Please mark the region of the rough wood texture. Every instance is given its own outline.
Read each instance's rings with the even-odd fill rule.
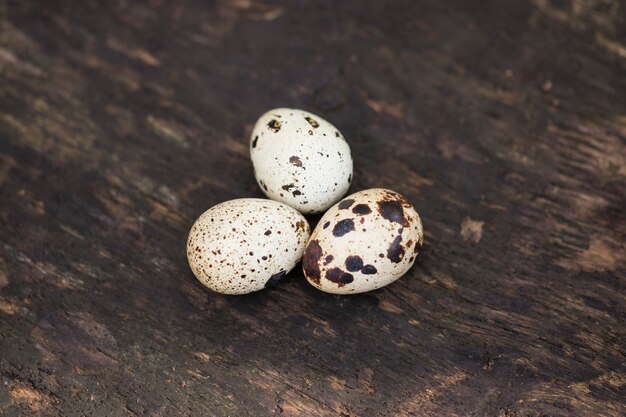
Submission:
[[[626,200],[626,5],[618,0],[452,1],[194,1],[4,1],[0,21],[0,416],[463,416],[624,415],[626,376],[625,318]],[[356,164],[352,191],[378,186],[396,189],[414,202],[424,221],[427,242],[416,266],[400,281],[374,293],[346,298],[315,291],[297,270],[277,287],[245,297],[210,294],[194,279],[185,260],[185,238],[194,219],[209,206],[230,198],[261,195],[253,179],[246,138],[253,122],[266,109],[280,105],[306,108],[334,122],[350,140]]]

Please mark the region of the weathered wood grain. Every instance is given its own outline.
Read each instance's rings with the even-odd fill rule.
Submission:
[[[626,6],[618,0],[453,1],[165,1],[25,1],[1,2],[0,51],[0,415],[5,416],[483,416],[618,416],[626,414],[625,277],[626,231]],[[237,298],[208,293],[192,276],[185,259],[185,239],[192,221],[209,206],[230,198],[261,195],[253,179],[246,139],[253,122],[264,110],[277,106],[302,107],[318,113],[339,127],[351,143],[355,161],[353,190],[387,186],[409,197],[423,217],[427,240],[417,264],[405,278],[377,292],[353,297],[330,296],[311,288],[298,270],[273,289]]]

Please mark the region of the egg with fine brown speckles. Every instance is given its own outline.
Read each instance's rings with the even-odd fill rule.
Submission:
[[[369,189],[350,195],[329,209],[321,219],[312,234],[303,257],[303,271],[310,284],[323,291],[338,294],[355,294],[377,289],[392,283],[406,273],[414,263],[423,243],[423,229],[420,217],[413,206],[401,195],[393,191],[385,189]]]
[[[261,116],[255,124],[250,140],[250,150],[255,176],[260,187],[268,198],[285,203],[305,214],[320,213],[334,204],[347,192],[352,180],[353,164],[350,148],[340,131],[327,121],[316,115],[302,110],[286,108],[278,108],[269,111]]]
[[[244,294],[260,290],[275,283],[293,269],[302,256],[310,234],[310,227],[305,218],[296,210],[284,204],[271,200],[245,198],[228,201],[217,205],[204,212],[196,221],[192,227],[187,240],[187,256],[190,267],[197,279],[211,290],[225,294]]]

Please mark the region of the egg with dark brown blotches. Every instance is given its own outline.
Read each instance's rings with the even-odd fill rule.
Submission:
[[[303,257],[303,271],[310,284],[323,291],[338,294],[357,294],[377,289],[392,283],[406,273],[412,266],[422,246],[424,237],[421,219],[413,206],[401,195],[388,189],[368,189],[348,196],[329,209],[321,219],[312,234]]]
[[[353,165],[350,148],[344,137],[336,127],[319,116],[302,110],[286,108],[277,108],[267,112],[260,117],[253,128],[250,140],[250,152],[256,179],[260,187],[268,198],[285,203],[305,214],[320,213],[329,208],[345,195],[352,181]]]
[[[228,201],[217,205],[204,212],[196,221],[190,231],[187,242],[187,257],[191,269],[198,280],[211,290],[225,294],[244,294],[260,290],[277,282],[296,266],[302,256],[310,234],[310,227],[305,218],[296,210],[284,204],[270,200],[250,198],[243,198]]]

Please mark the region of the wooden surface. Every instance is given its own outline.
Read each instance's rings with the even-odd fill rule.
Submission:
[[[21,1],[0,4],[0,416],[621,416],[626,410],[625,284],[626,234],[626,4],[617,0],[449,1],[266,1]],[[415,204],[424,221],[427,241],[416,265],[402,280],[374,293],[349,297],[323,294],[306,283],[299,268],[276,287],[249,296],[231,297],[210,293],[195,280],[186,263],[185,240],[192,221],[205,209],[226,199],[261,195],[252,174],[247,141],[252,124],[261,113],[274,106],[294,106],[314,111],[338,126],[349,140],[356,163],[352,191],[383,186],[402,192]]]

